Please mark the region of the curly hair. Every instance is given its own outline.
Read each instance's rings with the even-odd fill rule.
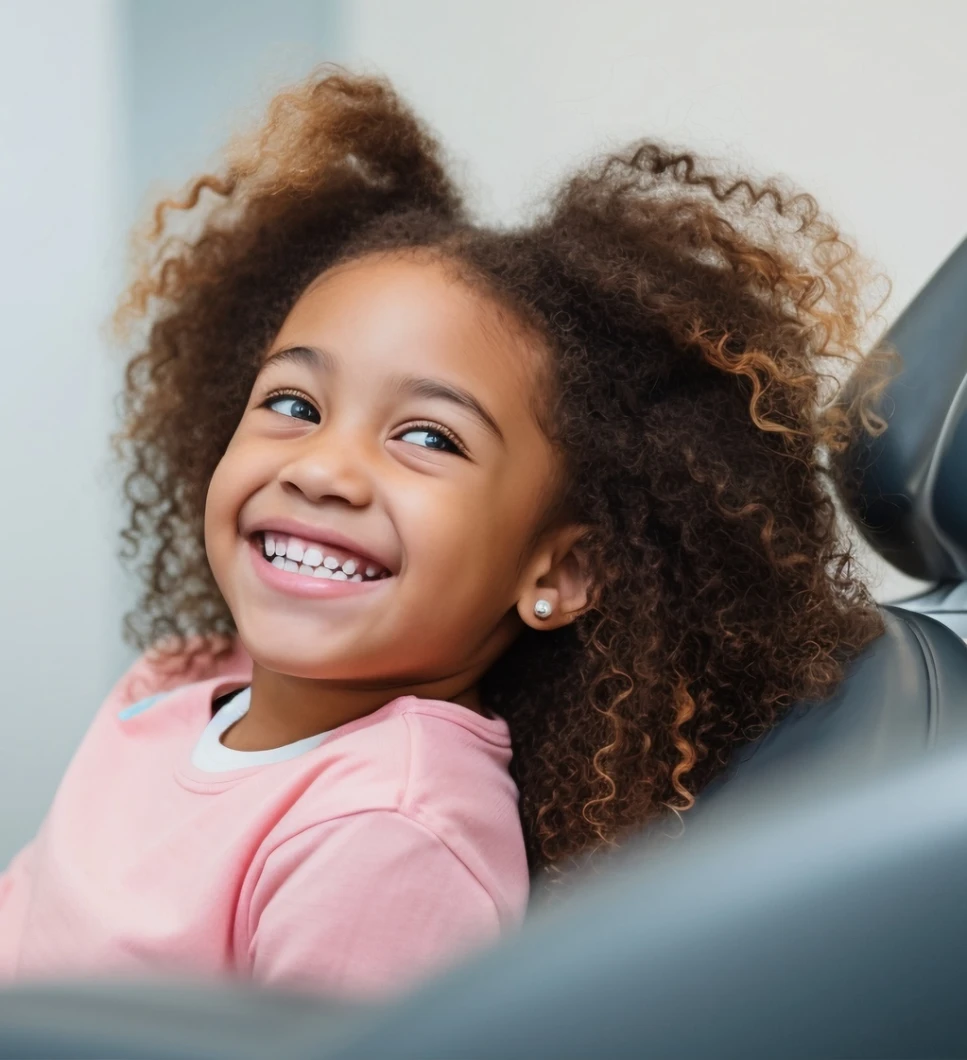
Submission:
[[[565,470],[556,509],[590,528],[582,545],[592,585],[589,606],[568,626],[549,632],[526,629],[481,680],[482,699],[509,722],[525,838],[532,872],[546,879],[664,812],[686,810],[739,744],[759,738],[797,701],[821,702],[837,687],[848,662],[883,631],[882,620],[837,521],[828,460],[863,432],[883,430],[873,404],[888,381],[887,359],[862,352],[863,330],[886,299],[867,312],[870,269],[811,198],[778,179],[758,181],[654,140],[641,140],[582,165],[561,183],[527,226],[498,228],[475,223],[446,169],[441,145],[386,81],[329,63],[274,99],[260,128],[230,143],[222,173],[199,175],[179,196],[159,202],[141,239],[142,262],[115,315],[122,335],[132,320],[144,323],[139,348],[127,366],[123,428],[114,439],[127,470],[123,491],[131,509],[122,555],[144,578],[141,600],[124,625],[132,644],[231,643],[234,625],[205,560],[203,516],[207,486],[245,407],[261,355],[306,285],[327,267],[369,253],[431,253],[542,342],[549,367],[542,420]],[[847,409],[836,402],[844,370],[857,367],[869,376]]]

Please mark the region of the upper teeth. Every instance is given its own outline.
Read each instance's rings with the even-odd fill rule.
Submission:
[[[356,570],[364,566],[364,561],[352,557],[341,560],[335,555],[322,552],[326,546],[306,541],[300,538],[266,531],[263,535],[263,554],[277,567],[311,576],[339,580],[363,581],[364,576]],[[370,563],[365,564],[365,579],[372,579],[389,573],[380,566]]]

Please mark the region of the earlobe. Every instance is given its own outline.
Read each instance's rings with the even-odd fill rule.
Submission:
[[[560,620],[560,608],[555,590],[545,587],[534,590],[518,602],[518,612],[523,621],[532,628],[539,629],[546,629],[555,628],[562,624]]]
[[[535,629],[555,629],[571,623],[587,606],[589,590],[585,565],[576,548],[579,535],[576,528],[572,528],[572,540],[566,542],[566,550],[563,555],[540,575],[518,603],[519,614],[525,623]]]

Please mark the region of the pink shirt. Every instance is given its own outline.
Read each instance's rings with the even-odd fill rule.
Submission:
[[[320,743],[285,760],[210,773],[192,762],[204,733],[211,735],[212,699],[251,682],[251,662],[238,645],[231,656],[177,677],[142,658],[126,673],[99,710],[71,761],[37,836],[16,855],[0,879],[0,980],[178,974],[244,979],[333,995],[370,996],[403,989],[522,922],[528,898],[528,877],[515,786],[508,770],[511,754],[507,723],[445,701],[404,696],[326,734]]]

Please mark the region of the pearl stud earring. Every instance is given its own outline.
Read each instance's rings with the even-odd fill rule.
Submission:
[[[534,614],[540,618],[546,618],[552,613],[552,606],[550,602],[545,599],[539,599],[534,606]]]

